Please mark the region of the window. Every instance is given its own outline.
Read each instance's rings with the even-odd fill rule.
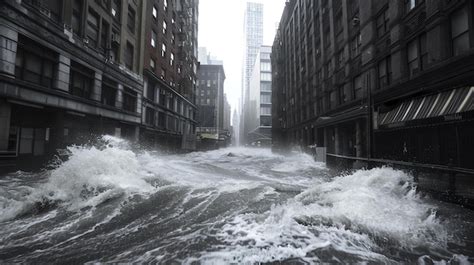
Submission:
[[[451,17],[451,29],[452,47],[453,55],[455,56],[460,54],[470,49],[469,31],[468,12],[466,7],[453,13]]]
[[[207,87],[210,87],[211,85],[211,80],[207,80]]]
[[[111,13],[114,18],[119,21],[120,21],[120,17],[121,5],[122,0],[112,0],[112,4]]]
[[[107,48],[107,46],[109,39],[109,24],[104,20],[102,20],[101,38],[101,49],[105,52]]]
[[[69,88],[71,94],[77,96],[89,99],[90,98],[94,82],[94,71],[91,70],[73,61],[71,61],[70,87]]]
[[[156,47],[156,44],[157,36],[156,32],[152,30],[151,33],[151,43],[150,43],[152,47]]]
[[[421,67],[420,65],[421,70],[425,70],[427,68],[428,64],[428,57],[427,42],[427,38],[426,34],[422,34],[419,38],[420,54],[420,59]]]
[[[407,48],[408,64],[409,76],[413,76],[415,74],[419,71],[418,57],[418,53],[417,40],[413,40],[408,44]]]
[[[271,64],[267,62],[262,62],[261,65],[261,69],[259,70],[264,71],[271,72]]]
[[[354,95],[356,99],[358,99],[363,98],[364,94],[363,92],[362,81],[362,76],[360,75],[354,78]]]
[[[149,125],[154,126],[155,124],[155,110],[149,107],[147,107],[145,113],[145,123]]]
[[[262,82],[261,81],[260,86],[261,91],[272,91],[271,82]]]
[[[158,115],[158,126],[162,128],[164,128],[166,123],[166,116],[164,112],[159,112]]]
[[[271,104],[271,94],[261,94],[260,99],[261,103],[266,104]]]
[[[360,33],[353,39],[352,39],[350,44],[351,46],[351,54],[352,58],[353,58],[357,57],[360,53],[361,52],[360,49],[362,43],[361,42],[361,35]]]
[[[125,65],[128,69],[133,70],[134,53],[134,49],[133,45],[129,42],[127,42],[125,53]]]
[[[153,18],[156,19],[157,19],[157,10],[155,6],[153,6],[152,13]]]
[[[174,53],[170,53],[170,65],[173,66],[174,64]]]
[[[161,76],[160,74],[161,79],[165,79],[166,77],[166,71],[163,67],[161,70]]]
[[[417,6],[415,5],[417,5],[423,0],[405,0],[405,5],[407,14],[409,12]]]
[[[82,26],[82,1],[78,0],[74,0],[73,3],[72,17],[71,24],[73,32],[79,35],[81,34]]]
[[[155,97],[155,84],[151,83],[149,83],[147,87],[147,90],[146,97],[151,100],[154,101]]]
[[[126,88],[125,86],[123,93],[123,109],[130,112],[136,112],[137,110],[137,92],[129,88]]]
[[[161,56],[164,57],[166,56],[166,44],[163,43],[162,46]]]
[[[155,70],[156,64],[155,60],[150,58],[150,67],[154,70]]]
[[[15,65],[15,74],[16,78],[42,86],[49,88],[53,86],[53,81],[57,66],[58,56],[55,52],[44,47],[19,34]]]
[[[261,81],[271,81],[271,73],[261,73]]]
[[[110,106],[115,107],[116,95],[117,87],[117,83],[110,79],[106,77],[103,77],[102,85],[101,102],[106,105]]]
[[[167,28],[167,24],[166,21],[163,21],[163,35],[166,35]]]
[[[89,9],[89,13],[87,19],[87,23],[86,36],[88,40],[90,46],[95,47],[96,47],[98,43],[99,25],[99,17],[95,11],[91,9]]]
[[[160,95],[159,100],[159,104],[163,105],[161,106],[166,106],[166,95],[164,90],[159,91],[161,92]]]
[[[330,92],[329,97],[330,102],[328,103],[330,103],[330,107],[331,109],[336,107],[338,102],[337,101],[337,92],[338,91],[334,90]]]
[[[386,9],[377,17],[376,22],[377,32],[377,36],[380,37],[384,35],[388,30],[389,23],[388,10],[389,9]]]
[[[260,115],[271,115],[271,107],[269,106],[261,106],[260,109]]]
[[[135,11],[132,6],[129,5],[128,8],[128,13],[127,26],[131,33],[135,33]]]
[[[391,81],[391,73],[392,75],[391,68],[391,57],[389,56],[379,62],[378,67],[378,78],[379,88],[383,88],[389,85]]]

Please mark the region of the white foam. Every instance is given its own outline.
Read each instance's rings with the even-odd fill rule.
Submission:
[[[350,175],[336,178],[332,181],[318,184],[299,195],[294,199],[285,204],[273,207],[270,211],[264,214],[249,214],[239,215],[225,225],[219,236],[225,243],[221,250],[203,253],[203,259],[209,263],[230,262],[237,260],[244,263],[267,262],[297,257],[312,262],[318,261],[317,257],[308,258],[307,254],[318,249],[330,247],[339,251],[356,255],[367,260],[387,262],[388,258],[381,253],[383,247],[378,245],[382,240],[399,246],[399,248],[410,249],[424,246],[446,248],[447,231],[437,220],[434,207],[424,202],[417,196],[412,187],[412,178],[405,173],[388,168],[380,168],[369,170],[362,170]]]

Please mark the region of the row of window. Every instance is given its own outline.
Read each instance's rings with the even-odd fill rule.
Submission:
[[[195,127],[185,121],[181,120],[178,118],[161,111],[157,111],[151,107],[147,107],[145,111],[145,123],[151,126],[165,129],[177,132],[181,134],[185,133],[194,133]]]
[[[147,89],[146,94],[146,98],[152,101],[157,103],[166,108],[176,112],[188,118],[194,118],[194,113],[191,108],[186,106],[184,102],[180,100],[175,98],[169,93],[162,91],[158,90],[154,84],[150,83]],[[156,99],[156,95],[159,93],[158,99]]]
[[[55,79],[58,65],[58,54],[20,35],[19,34],[18,42],[15,65],[15,78],[48,88],[52,88],[54,79]],[[69,84],[69,91],[72,95],[92,100],[95,77],[94,71],[86,67],[75,61],[71,61],[70,67]],[[102,82],[101,102],[106,105],[116,107],[116,101],[118,84],[104,76]],[[133,112],[137,112],[137,92],[129,88],[125,87],[123,91],[123,95],[122,108],[127,111]]]

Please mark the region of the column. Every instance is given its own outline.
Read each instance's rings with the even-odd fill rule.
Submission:
[[[96,101],[101,102],[102,81],[102,74],[104,74],[100,71],[96,71],[94,77],[94,84],[93,86],[91,98]]]
[[[117,89],[116,98],[115,107],[122,109],[123,107],[123,91],[124,89],[122,84],[118,84]]]
[[[340,150],[339,128],[337,127],[334,128],[335,142],[335,147],[334,152],[335,154],[339,154],[341,153]]]
[[[71,63],[70,58],[67,57],[61,54],[59,56],[59,62],[57,72],[57,79],[54,80],[54,85],[53,83],[54,88],[67,92],[69,92],[70,69],[70,65]]]
[[[356,149],[356,157],[362,157],[362,141],[361,124],[359,120],[357,120],[355,125],[356,129],[356,141],[355,145]]]

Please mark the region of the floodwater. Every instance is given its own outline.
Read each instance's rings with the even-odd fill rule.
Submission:
[[[341,176],[332,176],[324,164],[314,162],[310,156],[296,152],[285,156],[274,154],[269,149],[232,148],[181,155],[169,155],[138,150],[130,147],[126,141],[106,136],[100,146],[75,146],[68,149],[68,158],[43,171],[34,173],[18,172],[0,177],[0,263],[24,262],[33,263],[136,262],[190,264],[247,264],[276,262],[298,264],[326,262],[410,263],[429,264],[437,263],[468,264],[474,260],[474,213],[457,205],[440,202],[416,191],[412,176],[390,168],[361,170]]]

